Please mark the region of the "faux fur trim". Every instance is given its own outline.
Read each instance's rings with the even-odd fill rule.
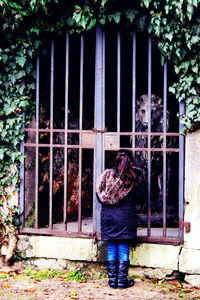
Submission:
[[[134,182],[132,182],[128,185],[125,185],[123,181],[117,176],[116,172],[112,169],[107,169],[98,177],[97,184],[97,192],[99,199],[102,203],[110,205],[118,203],[120,199],[124,198],[131,190],[133,188]]]

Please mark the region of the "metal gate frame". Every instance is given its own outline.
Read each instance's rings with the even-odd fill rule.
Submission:
[[[24,147],[35,147],[36,151],[36,168],[35,187],[36,203],[35,228],[24,228],[24,215],[22,215],[21,220],[23,228],[19,233],[46,234],[66,236],[94,236],[99,240],[101,235],[100,220],[101,206],[98,202],[95,195],[95,186],[96,180],[100,173],[104,170],[105,160],[104,153],[107,149],[105,145],[105,138],[110,134],[105,129],[105,33],[100,26],[97,26],[96,31],[95,75],[95,92],[94,99],[95,103],[94,114],[94,130],[82,130],[82,123],[83,101],[83,65],[84,35],[81,36],[80,57],[80,125],[79,130],[70,130],[67,128],[68,124],[67,114],[65,114],[65,129],[53,129],[53,112],[54,60],[54,41],[51,42],[51,81],[50,86],[51,90],[50,97],[50,129],[39,129],[39,79],[40,57],[37,58],[36,104],[36,127],[32,129],[25,128],[25,132],[35,132],[36,136],[36,142],[32,144],[21,142],[21,151],[24,155]],[[148,132],[135,132],[136,94],[136,32],[133,32],[133,53],[132,76],[132,132],[120,132],[120,61],[121,49],[120,44],[121,42],[120,31],[117,37],[117,132],[113,133],[119,138],[122,135],[132,135],[134,141],[136,135],[146,135],[148,139],[148,148],[135,148],[133,142],[133,151],[148,151],[148,225],[146,237],[138,237],[138,241],[143,242],[152,242],[172,244],[176,244],[183,243],[183,223],[184,210],[183,206],[184,200],[184,137],[177,133],[170,133],[166,132],[167,98],[167,59],[165,59],[164,66],[164,75],[163,79],[164,85],[163,95],[164,109],[164,132],[154,133],[151,132],[151,86],[152,64],[152,40],[150,35],[148,39],[148,99],[149,103],[148,108],[148,113],[149,117],[148,124]],[[64,148],[65,157],[64,168],[64,199],[67,199],[67,132],[80,133],[80,140],[79,145],[72,147],[79,149],[79,161],[82,161],[82,148],[94,148],[94,163],[93,230],[90,234],[82,232],[81,220],[81,187],[79,190],[78,228],[78,232],[67,232],[67,226],[66,201],[64,201],[64,221],[65,227],[63,231],[53,230],[52,221],[52,174],[53,147],[60,147]],[[179,221],[178,236],[175,238],[169,238],[166,234],[166,156],[167,152],[179,152]],[[39,147],[45,146],[39,143],[39,132],[50,132],[50,144],[44,147],[50,147],[50,179],[49,228],[45,229],[38,228],[38,177]],[[163,151],[163,175],[164,179],[163,202],[163,232],[162,237],[158,238],[152,237],[151,232],[151,201],[150,197],[151,181],[151,168],[150,159],[152,151]],[[66,55],[65,78],[65,111],[68,111],[68,92],[69,62],[69,35],[67,32],[66,37]],[[20,178],[21,176],[20,189],[20,205],[23,212],[25,207],[24,198],[24,165],[21,165]],[[164,142],[164,148],[151,148],[151,136],[157,135],[163,136]],[[168,136],[179,136],[179,149],[170,148],[166,148],[166,140]],[[65,145],[53,145],[53,132],[63,132],[65,135]],[[82,138],[84,134],[91,136],[94,140],[94,144],[82,145]],[[179,106],[179,113],[184,114],[184,104],[182,101]],[[79,185],[81,186],[81,165],[80,163],[79,174]],[[182,125],[179,120],[179,129],[182,130]]]
[[[189,231],[189,225],[184,223],[184,140],[184,136],[177,133],[171,133],[167,132],[167,59],[165,58],[164,64],[163,81],[164,85],[163,90],[164,114],[164,127],[163,132],[151,132],[151,102],[152,70],[152,39],[150,35],[148,38],[148,132],[135,132],[135,127],[136,121],[135,117],[136,113],[136,31],[132,33],[133,39],[132,52],[133,50],[132,77],[132,132],[120,132],[120,82],[121,46],[121,39],[120,32],[118,32],[117,39],[117,121],[117,132],[106,132],[105,125],[105,33],[99,26],[97,29],[97,36],[95,81],[96,85],[95,92],[95,106],[97,110],[95,114],[96,118],[95,126],[96,130],[95,161],[97,163],[95,182],[98,175],[104,170],[105,158],[102,154],[107,150],[111,150],[105,146],[106,136],[114,136],[118,140],[121,135],[132,136],[133,140],[135,140],[136,135],[148,136],[148,148],[136,148],[133,142],[132,149],[128,148],[128,150],[137,151],[148,151],[148,221],[147,236],[143,237],[138,237],[138,242],[148,242],[168,244],[178,244],[183,243],[183,228],[186,227],[186,231]],[[168,237],[166,233],[167,229],[166,224],[166,156],[167,152],[175,152],[179,153],[179,197],[178,201],[179,205],[179,219],[178,236],[174,238]],[[151,234],[151,201],[150,197],[151,185],[151,151],[163,152],[163,178],[164,183],[163,192],[163,233],[161,237],[153,237]],[[164,141],[164,148],[151,148],[151,136],[158,136],[158,135],[163,137]],[[179,149],[171,148],[166,148],[166,141],[169,136],[179,137]],[[100,205],[96,203],[96,231],[100,237]],[[184,102],[179,103],[179,113],[180,115],[184,114]],[[179,132],[183,127],[179,117]],[[119,147],[113,148],[115,151],[119,150]]]

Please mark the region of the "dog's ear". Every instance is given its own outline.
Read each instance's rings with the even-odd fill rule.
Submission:
[[[151,99],[152,101],[152,105],[154,106],[158,106],[162,104],[162,98],[161,98],[158,96],[153,94]]]
[[[143,101],[143,96],[141,96],[137,99],[136,100],[136,107],[139,108],[141,104],[142,104],[144,100]]]

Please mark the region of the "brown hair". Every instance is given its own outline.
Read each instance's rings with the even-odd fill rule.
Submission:
[[[134,185],[137,186],[140,182],[140,170],[133,166],[133,160],[132,156],[131,151],[125,150],[118,151],[118,152],[114,162],[114,169],[119,176],[122,181],[124,181],[125,185],[128,184],[129,184],[134,181]]]

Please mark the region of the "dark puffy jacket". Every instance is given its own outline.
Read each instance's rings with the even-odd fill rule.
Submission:
[[[135,206],[136,198],[136,188],[134,187],[128,195],[119,201],[119,203],[114,205],[108,205],[102,204],[101,217],[101,238],[104,240],[112,240],[116,239],[119,240],[123,239],[128,240],[136,240],[137,230],[137,215]]]

